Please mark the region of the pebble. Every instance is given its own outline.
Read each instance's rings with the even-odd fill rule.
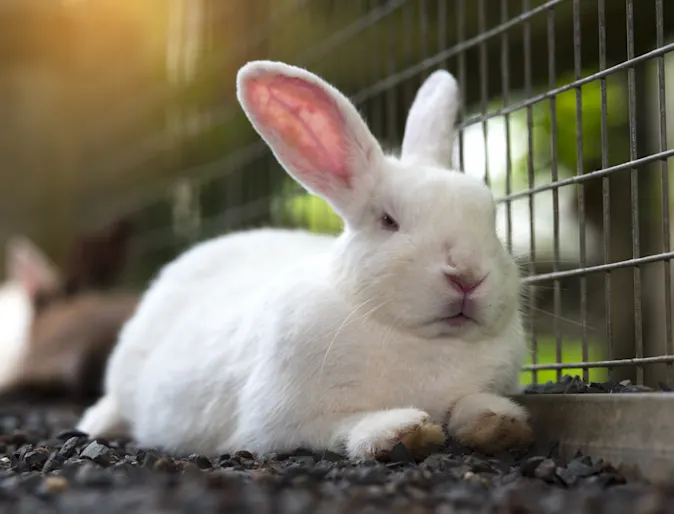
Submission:
[[[581,457],[580,459],[574,459],[569,462],[567,466],[569,472],[573,475],[579,478],[585,478],[596,474],[598,470],[584,462]]]
[[[66,458],[70,457],[74,454],[76,447],[79,442],[80,438],[76,436],[67,439],[63,444],[59,450],[59,454]]]
[[[554,478],[557,467],[556,463],[551,459],[545,459],[540,462],[534,471],[534,476],[538,478],[547,482],[552,482]]]
[[[106,466],[112,463],[111,455],[111,449],[104,445],[96,441],[94,441],[80,452],[80,457],[92,460],[98,464]]]
[[[50,494],[59,493],[65,491],[68,487],[68,481],[65,477],[59,476],[49,476],[44,479],[42,484],[42,488],[45,493]]]
[[[196,465],[200,469],[208,469],[212,467],[212,464],[208,457],[202,455],[198,455],[194,454],[189,456],[188,459]]]

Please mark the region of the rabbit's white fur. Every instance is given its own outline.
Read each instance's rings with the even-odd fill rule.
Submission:
[[[33,316],[33,309],[29,295],[20,283],[13,281],[8,281],[0,286],[0,390],[4,389],[14,382],[19,371],[19,364],[27,348],[30,335],[30,329]]]
[[[237,76],[238,98],[252,123],[290,175],[310,191],[323,197],[344,220],[345,231],[337,238],[292,230],[262,229],[228,235],[197,245],[163,268],[143,298],[135,316],[125,325],[108,365],[105,396],[87,411],[77,428],[94,436],[130,434],[143,446],[178,452],[223,453],[245,448],[257,452],[290,450],[299,446],[343,450],[351,457],[374,457],[413,432],[421,437],[420,445],[438,441],[434,423],[448,419],[450,432],[471,445],[498,447],[527,440],[527,413],[503,395],[515,392],[525,349],[519,309],[519,272],[495,233],[495,205],[490,191],[481,181],[448,168],[459,94],[454,78],[444,70],[433,73],[420,89],[409,115],[401,159],[385,155],[352,104],[330,85],[305,70],[279,63],[259,61],[245,65]],[[473,293],[476,304],[472,320],[457,325],[445,319],[460,311],[461,296],[447,278],[457,273],[474,281],[486,277]],[[385,212],[399,224],[398,232],[381,220]]]

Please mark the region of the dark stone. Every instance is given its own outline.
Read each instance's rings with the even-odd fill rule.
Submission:
[[[325,451],[320,454],[320,460],[332,462],[339,462],[345,460],[345,457],[341,455],[331,451]]]
[[[75,453],[76,447],[79,444],[80,438],[76,436],[73,436],[66,440],[61,447],[59,451],[59,454],[66,458],[69,458]]]
[[[75,476],[75,481],[82,485],[92,487],[107,487],[112,486],[114,482],[112,474],[103,469],[97,467],[88,463],[86,463],[79,467]]]
[[[213,467],[211,462],[206,456],[194,454],[195,455],[190,455],[188,459],[196,465],[200,469],[209,469]]]
[[[421,469],[426,469],[432,471],[444,471],[455,468],[461,465],[461,461],[458,460],[449,455],[437,453],[439,454],[434,454],[426,458],[420,465]]]
[[[579,478],[585,478],[598,473],[600,471],[590,464],[587,463],[587,458],[580,458],[578,459],[574,459],[569,462],[567,466],[567,469],[570,473]]]
[[[155,452],[149,451],[144,453],[142,460],[142,466],[143,468],[152,469],[159,458],[159,457]]]
[[[529,477],[535,477],[535,472],[537,468],[547,458],[539,456],[535,456],[528,459],[522,464],[520,468],[522,476]]]
[[[560,484],[567,487],[573,486],[578,480],[578,476],[574,474],[567,468],[557,467],[555,471],[555,477],[559,479]]]
[[[96,441],[93,441],[80,452],[80,457],[91,460],[102,466],[107,466],[111,464],[113,460],[112,453],[109,447]]]
[[[362,485],[383,485],[387,480],[388,476],[386,468],[382,466],[366,468],[353,473],[349,476],[349,479],[352,483]]]
[[[173,459],[167,458],[160,458],[153,464],[153,470],[160,472],[171,473],[175,473],[180,470]]]
[[[24,458],[25,465],[28,470],[41,470],[49,458],[49,452],[44,449],[37,449],[25,453]]]
[[[605,488],[615,485],[624,484],[626,481],[624,477],[615,473],[600,473],[600,474],[592,476],[586,479],[585,483],[588,485],[595,485],[600,487]]]
[[[545,459],[535,468],[534,475],[537,478],[543,480],[547,482],[553,482],[557,466],[552,459]]]
[[[12,469],[19,471],[23,471],[25,467],[25,455],[33,449],[32,445],[28,444],[28,445],[23,446],[16,451],[12,453],[11,460],[11,465]]]
[[[313,456],[297,456],[299,457],[294,457],[293,460],[295,462],[299,465],[306,468],[311,467],[314,465],[315,461]]]
[[[52,452],[49,457],[45,463],[41,471],[44,474],[48,473],[54,470],[60,469],[64,465],[62,464],[66,461],[66,457],[56,452]]]

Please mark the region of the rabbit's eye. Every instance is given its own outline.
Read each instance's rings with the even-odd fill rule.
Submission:
[[[399,227],[398,223],[388,214],[384,213],[380,220],[383,228],[390,231],[398,231]]]

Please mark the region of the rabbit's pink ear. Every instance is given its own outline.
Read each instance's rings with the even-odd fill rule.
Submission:
[[[6,247],[6,257],[7,279],[19,282],[28,294],[32,297],[40,291],[57,288],[60,278],[54,267],[41,250],[25,237],[14,237],[9,240]]]
[[[279,63],[257,60],[242,67],[237,77],[238,95],[239,101],[254,127],[271,148],[278,160],[290,174],[310,191],[322,196],[332,203],[336,210],[343,210],[346,204],[351,204],[354,195],[359,196],[377,171],[382,152],[380,146],[351,102],[329,84],[305,70]]]

